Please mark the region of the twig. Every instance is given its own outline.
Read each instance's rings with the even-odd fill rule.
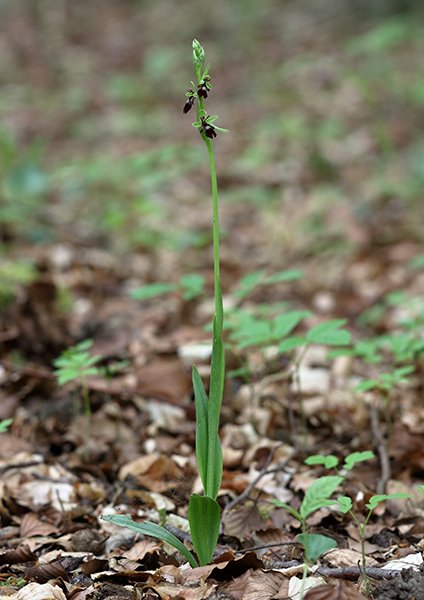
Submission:
[[[112,396],[116,396],[124,398],[131,398],[140,394],[140,390],[136,388],[128,388],[117,385],[112,382],[105,382],[104,379],[93,378],[89,377],[87,380],[87,388],[91,391]],[[35,366],[29,367],[17,365],[4,359],[0,359],[0,364],[4,366],[7,370],[17,373],[23,376],[32,377],[38,379],[44,379],[58,381],[53,372],[41,367]],[[166,398],[153,394],[143,394],[144,397],[182,408],[190,418],[195,418],[195,406],[183,404],[171,398]]]
[[[390,478],[390,465],[386,445],[381,432],[380,426],[376,409],[372,406],[369,406],[370,416],[373,435],[377,443],[377,447],[380,459],[381,473],[381,477],[377,483],[376,490],[377,494],[384,494],[385,492],[387,483]]]
[[[283,546],[300,546],[301,544],[295,540],[288,542],[276,542],[254,546],[252,547],[239,550],[234,550],[234,553],[239,554],[244,554],[249,552],[258,550],[267,549]],[[297,561],[299,565],[302,564]],[[292,562],[294,561],[289,561]]]
[[[288,399],[288,415],[290,426],[292,432],[293,444],[296,452],[300,451],[300,445],[297,431],[296,427],[296,423],[293,404],[293,397],[291,392],[289,392]]]
[[[293,451],[278,467],[268,470],[268,467],[272,460],[276,451],[282,444],[278,444],[271,450],[266,462],[264,466],[255,478],[245,489],[239,496],[232,501],[226,506],[225,510],[228,511],[232,509],[246,498],[247,498],[252,490],[262,477],[270,473],[276,472],[282,470],[288,463],[297,453],[297,451]]]
[[[363,572],[364,570],[362,566],[351,566],[347,567],[332,568],[328,567],[319,567],[316,572],[326,577],[330,577],[338,579],[343,579],[351,581],[357,581]],[[367,576],[375,580],[392,579],[398,576],[402,572],[394,569],[384,569],[376,567],[366,567],[365,572]]]

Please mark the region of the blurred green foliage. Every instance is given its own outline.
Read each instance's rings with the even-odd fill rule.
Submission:
[[[42,145],[36,142],[32,143],[23,152],[18,146],[9,132],[0,126],[0,230],[6,226],[11,229],[11,234],[23,234],[33,241],[37,241],[46,235],[46,228],[43,222],[44,205],[49,187],[48,177],[41,165],[41,161],[44,150]]]

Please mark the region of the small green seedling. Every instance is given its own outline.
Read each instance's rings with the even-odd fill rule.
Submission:
[[[303,546],[305,551],[305,563],[300,594],[300,600],[303,599],[304,586],[308,570],[308,565],[312,564],[324,553],[336,547],[337,543],[331,538],[318,534],[308,534],[306,522],[309,515],[322,507],[338,504],[338,500],[331,500],[330,497],[342,482],[343,477],[339,476],[326,476],[318,479],[312,483],[307,490],[301,505],[299,511],[284,503],[278,500],[271,500],[270,502],[275,505],[286,509],[301,523],[302,533],[296,536]]]
[[[380,375],[378,379],[367,379],[363,381],[354,388],[356,392],[360,391],[377,390],[382,394],[384,398],[387,435],[389,441],[391,437],[392,425],[390,410],[391,401],[394,387],[401,383],[407,383],[406,375],[410,374],[415,370],[415,366],[406,366],[395,369],[393,373],[385,373]]]
[[[269,346],[273,344],[277,345],[278,354],[287,353],[291,359],[295,368],[295,377],[299,404],[301,415],[304,440],[304,448],[307,444],[307,420],[304,408],[301,387],[300,366],[308,350],[312,344],[335,346],[344,346],[350,343],[351,333],[341,327],[346,324],[347,319],[334,319],[318,325],[310,329],[305,336],[290,335],[300,322],[312,314],[308,311],[295,310],[281,314],[272,320],[266,319],[258,319],[252,315],[246,314],[239,318],[230,338],[237,342],[239,348],[251,346]],[[297,349],[301,349],[297,354],[293,352]]]
[[[0,422],[0,433],[5,433],[13,422],[13,419],[11,418],[7,419],[5,419],[1,421]]]
[[[10,576],[5,580],[1,582],[0,581],[0,586],[3,587],[9,586],[15,588],[19,588],[24,586],[27,582],[25,578],[16,576]]]
[[[93,340],[87,339],[74,346],[64,351],[59,358],[55,359],[53,363],[56,368],[54,372],[61,386],[71,381],[75,381],[80,386],[83,400],[86,423],[84,442],[87,459],[88,457],[88,447],[90,435],[90,430],[91,408],[87,380],[88,376],[101,374],[99,367],[94,366],[103,358],[100,356],[91,356],[88,350],[93,346]]]
[[[237,298],[239,305],[243,302],[248,295],[256,289],[260,287],[276,284],[282,282],[288,282],[297,280],[303,277],[304,275],[303,271],[296,269],[289,269],[291,270],[286,270],[270,275],[266,275],[266,271],[262,270],[253,272],[242,277],[237,288],[232,294]]]
[[[365,505],[369,510],[367,515],[363,524],[362,525],[352,511],[353,504],[351,498],[346,496],[338,498],[336,502],[340,511],[343,513],[349,513],[352,517],[359,529],[361,538],[362,563],[364,580],[366,585],[366,594],[368,599],[370,595],[370,586],[368,578],[366,574],[365,540],[365,529],[373,511],[381,502],[389,499],[404,498],[411,498],[411,495],[404,493],[394,493],[396,494],[384,495],[375,495],[370,498],[369,503]]]
[[[329,352],[327,356],[329,358],[334,358],[340,356],[355,356],[371,364],[376,364],[382,361],[380,338],[376,337],[357,341],[352,348],[338,348]]]
[[[197,87],[193,82],[186,95],[187,99],[183,109],[185,115],[197,103],[197,121],[193,124],[198,130],[208,150],[212,188],[214,275],[215,301],[215,313],[213,325],[213,332],[210,388],[208,397],[197,369],[193,366],[193,382],[196,410],[196,453],[199,471],[204,490],[204,495],[192,494],[189,501],[188,516],[192,541],[201,566],[208,564],[212,558],[218,538],[220,523],[220,507],[216,500],[221,483],[223,467],[222,449],[218,433],[225,374],[225,357],[222,336],[224,315],[219,268],[219,236],[217,180],[211,139],[217,136],[216,130],[226,131],[213,124],[217,117],[209,117],[204,108],[204,101],[208,96],[212,87],[210,82],[209,63],[203,71],[205,60],[205,51],[198,41],[193,40],[193,61],[198,81]],[[152,522],[134,523],[130,517],[123,515],[107,515],[104,519],[146,535],[154,536],[170,544],[182,552],[192,566],[199,566],[194,556],[178,539],[161,526]]]
[[[323,465],[327,469],[334,469],[338,475],[343,477],[342,483],[344,494],[345,492],[345,485],[347,474],[342,476],[339,470],[339,459],[333,455],[321,456],[323,455],[314,455],[307,458],[304,462],[309,466],[316,465]],[[345,461],[342,467],[345,471],[350,471],[357,463],[367,461],[375,457],[374,453],[370,451],[364,451],[362,452],[355,452],[348,455],[345,459]]]
[[[182,276],[178,284],[166,283],[157,283],[149,284],[134,290],[130,293],[131,297],[137,300],[145,300],[175,291],[181,291],[182,296],[185,301],[191,300],[204,294],[205,282],[205,278],[200,274],[190,273]]]

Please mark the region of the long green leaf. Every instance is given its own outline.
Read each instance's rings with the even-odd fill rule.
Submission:
[[[104,515],[102,519],[123,527],[126,527],[138,533],[155,537],[169,544],[181,552],[193,568],[195,568],[199,566],[193,555],[176,536],[164,528],[154,523],[146,521],[139,523],[134,522],[130,516],[126,515]]]
[[[222,320],[216,315],[214,319],[212,355],[211,366],[211,378],[208,407],[208,458],[206,495],[216,499],[219,489],[222,477],[222,451],[217,451],[217,444],[220,445],[218,436],[219,426],[219,420],[223,394],[225,375],[225,356],[224,345],[222,339]]]
[[[204,387],[203,382],[195,366],[193,366],[192,378],[195,398],[196,412],[196,453],[199,471],[199,472],[204,489],[206,490],[208,478],[207,474],[208,464],[208,399]]]
[[[220,521],[220,508],[216,500],[207,496],[201,496],[196,494],[192,494],[189,502],[188,515],[193,543],[195,549],[201,565],[203,566],[211,562],[214,550],[216,546],[219,533]]]

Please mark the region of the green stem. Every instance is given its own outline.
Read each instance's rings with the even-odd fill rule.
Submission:
[[[367,524],[371,511],[369,513],[363,525],[361,525],[356,517],[351,510],[349,512],[351,516],[352,516],[358,527],[360,531],[361,541],[361,551],[362,559],[363,577],[365,582],[366,590],[366,595],[369,600],[370,594],[370,585],[369,580],[366,573],[366,567],[365,544],[365,528]]]
[[[305,585],[308,571],[308,566],[306,562],[305,561],[303,572],[301,587],[300,592],[300,600],[303,600],[304,594]]]
[[[213,211],[213,242],[215,313],[211,369],[211,378],[208,408],[208,449],[207,486],[205,490],[205,494],[215,499],[217,494],[216,480],[222,478],[222,452],[217,447],[220,443],[218,436],[220,410],[222,401],[225,371],[224,352],[222,337],[223,323],[223,309],[219,263],[219,229],[218,206],[218,192],[216,172],[213,150],[211,140],[199,129],[200,134],[208,150],[212,189]],[[206,115],[204,108],[204,100],[200,96],[197,106],[197,119],[199,123],[202,116]],[[198,78],[200,82],[200,72]]]
[[[304,546],[305,552],[305,556],[303,573],[301,587],[299,596],[300,600],[303,600],[305,584],[308,571],[309,559],[309,555],[307,539],[307,534],[306,523],[305,519],[302,519],[301,522],[303,537],[305,541]]]
[[[210,167],[212,188],[213,208],[213,242],[214,264],[215,301],[215,312],[217,320],[218,331],[222,333],[223,323],[223,309],[221,287],[220,276],[219,253],[219,227],[218,204],[218,195],[216,171],[215,167],[213,151],[211,140],[205,137],[204,139],[208,152]]]

